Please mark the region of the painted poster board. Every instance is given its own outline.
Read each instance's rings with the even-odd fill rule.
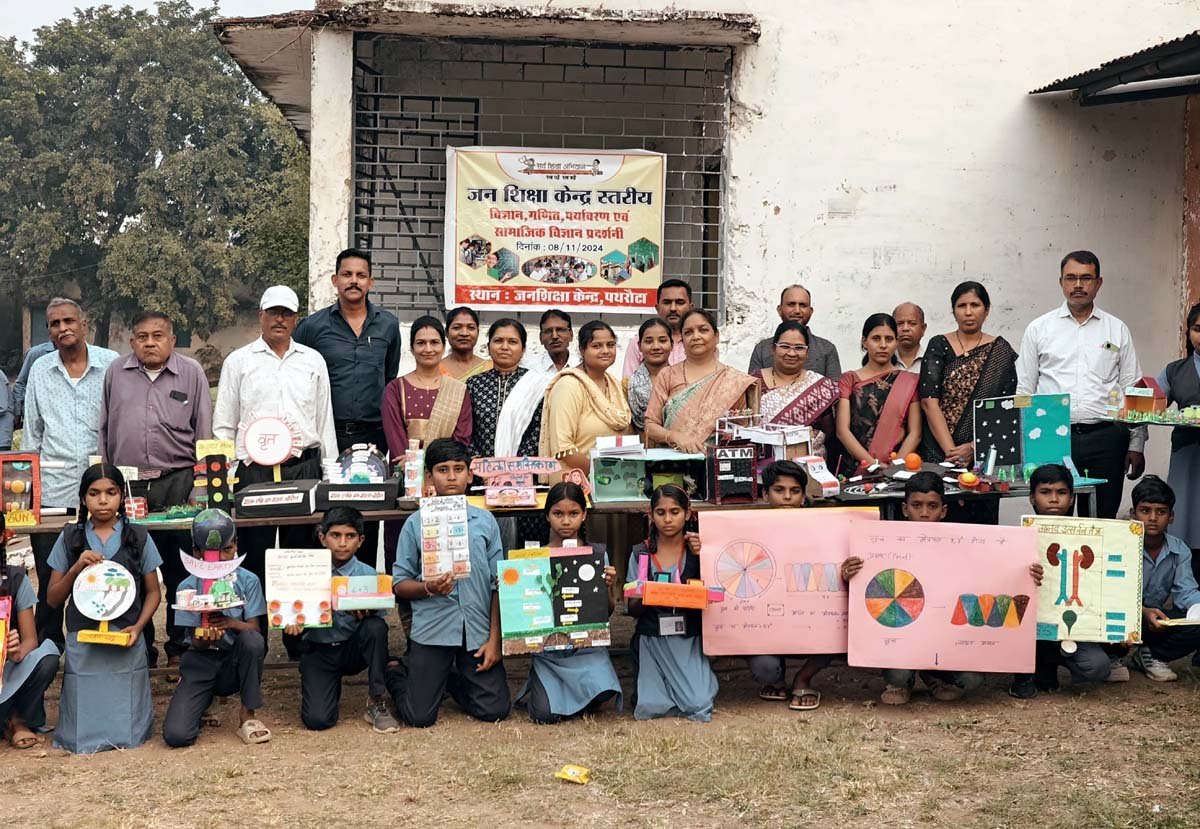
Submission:
[[[277,629],[295,625],[305,628],[331,627],[332,621],[331,571],[332,563],[330,550],[321,549],[268,549],[265,553],[265,586],[269,625]]]
[[[859,522],[851,527],[850,553],[864,560],[863,568],[849,583],[848,665],[859,667],[1033,673],[1037,626],[1037,592],[1028,568],[1037,560],[1037,535],[1031,528],[910,522]]]
[[[1140,641],[1142,620],[1142,565],[1144,542],[1144,528],[1141,522],[1103,519],[1029,515],[1022,518],[1022,525],[1037,531],[1039,559],[1046,573],[1039,595],[1038,638],[1050,641],[1117,642]]]
[[[1064,394],[1016,395],[978,400],[974,402],[973,415],[976,460],[987,463],[992,447],[997,451],[994,467],[986,472],[999,475],[1002,469],[1007,480],[1019,480],[1027,477],[1023,471],[1030,465],[1034,467],[1050,463],[1062,464],[1071,454],[1070,423],[1070,396]]]
[[[872,508],[737,510],[704,513],[701,517],[701,577],[706,584],[725,588],[724,601],[709,605],[702,614],[704,651],[710,655],[794,654],[799,653],[845,653],[847,641],[847,587],[840,577],[840,566],[849,553],[850,527],[857,523],[878,523],[878,511]]]
[[[654,311],[655,291],[663,276],[666,155],[644,150],[543,149],[503,147],[447,147],[444,253],[445,295],[450,305],[466,304],[480,310],[528,311],[549,308],[648,314]]]
[[[604,578],[604,555],[584,546],[552,551],[548,549],[512,551],[509,558],[497,566],[503,655],[514,655],[611,645],[609,595]]]

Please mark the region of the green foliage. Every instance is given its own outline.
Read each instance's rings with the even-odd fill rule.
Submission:
[[[236,303],[254,298],[267,283],[286,282],[306,293],[307,249],[307,158],[303,147],[277,110],[259,97],[210,31],[216,7],[195,9],[185,0],[169,0],[152,12],[106,6],[76,11],[74,16],[38,30],[27,54],[11,40],[0,40],[0,280],[21,297],[49,297],[77,284],[101,342],[106,342],[111,318],[130,318],[139,308],[158,308],[175,317],[178,327],[204,335],[233,321]]]

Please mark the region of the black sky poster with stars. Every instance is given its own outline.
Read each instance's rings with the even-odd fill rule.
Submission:
[[[976,458],[986,460],[992,447],[996,449],[996,467],[1023,465],[1023,451],[1021,410],[1013,404],[1012,398],[976,400],[974,415],[975,449]]]
[[[604,554],[591,552],[590,548],[585,552],[550,556],[551,572],[557,575],[560,564],[562,568],[553,599],[554,616],[559,625],[582,625],[607,623],[609,619],[608,593],[604,578]]]

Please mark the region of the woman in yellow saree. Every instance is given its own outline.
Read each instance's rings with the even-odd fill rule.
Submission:
[[[645,419],[647,443],[652,446],[669,446],[684,452],[700,452],[713,436],[717,419],[731,413],[754,412],[758,407],[758,385],[755,378],[719,362],[716,352],[719,340],[719,329],[714,315],[707,310],[695,309],[686,313],[681,322],[681,335],[686,357],[682,363],[662,369],[654,381]]]

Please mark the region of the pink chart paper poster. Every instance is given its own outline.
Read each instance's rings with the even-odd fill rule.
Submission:
[[[1037,589],[1028,571],[1037,558],[1037,537],[1031,528],[908,522],[877,522],[852,526],[850,553],[863,559],[865,565],[849,584],[849,665],[861,667],[1033,673],[1037,624]]]
[[[703,613],[703,648],[710,655],[845,653],[847,642],[847,587],[840,577],[840,566],[849,553],[850,525],[860,523],[878,524],[878,511],[871,509],[816,509],[739,510],[704,513],[701,517],[701,575],[706,586],[725,588],[725,600],[710,605]]]

